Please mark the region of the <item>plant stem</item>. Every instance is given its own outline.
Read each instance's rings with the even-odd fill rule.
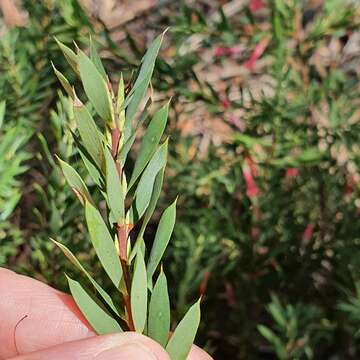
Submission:
[[[112,151],[111,149],[112,156],[115,162],[116,162],[116,160],[118,149],[121,133],[119,129],[118,128],[114,128],[111,132],[112,142]]]
[[[126,292],[123,296],[127,314],[128,316],[128,326],[130,331],[134,331],[135,327],[133,322],[131,304],[130,296],[131,292],[131,280],[129,270],[127,255],[127,232],[126,223],[122,224],[117,223],[116,225],[119,244],[119,253],[120,261],[123,273],[124,280],[126,288]],[[116,160],[121,133],[118,128],[114,128],[111,133],[112,143],[112,148],[111,150],[113,159],[114,159],[120,181],[121,181],[121,165]]]
[[[130,298],[131,290],[131,282],[128,263],[127,254],[126,238],[127,239],[126,225],[117,225],[118,238],[119,242],[120,256],[120,260],[123,273],[124,280],[126,288],[126,294],[124,294],[124,301],[126,309],[128,316],[128,324],[130,332],[135,330],[135,329],[132,317],[132,314]]]

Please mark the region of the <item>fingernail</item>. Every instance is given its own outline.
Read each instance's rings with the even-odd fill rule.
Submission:
[[[121,345],[104,351],[99,354],[94,358],[97,360],[158,360],[154,353],[140,342],[133,342],[125,345]]]

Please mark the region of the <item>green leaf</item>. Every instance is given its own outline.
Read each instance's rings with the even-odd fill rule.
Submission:
[[[86,168],[94,182],[97,185],[101,188],[103,187],[103,183],[100,171],[98,169],[91,158],[87,153],[86,149],[78,147],[78,151],[83,161]]]
[[[156,233],[154,242],[152,247],[147,266],[147,270],[148,282],[151,283],[151,280],[154,273],[161,260],[162,257],[169,242],[174,227],[176,216],[176,206],[177,198],[164,212],[161,217]]]
[[[195,338],[196,334],[200,321],[200,299],[191,307],[177,326],[166,347],[167,352],[170,356],[171,360],[186,360],[187,357],[190,351]]]
[[[107,83],[94,64],[80,49],[78,55],[78,60],[80,75],[83,85],[85,92],[96,111],[105,122],[110,123],[113,118],[113,114],[111,98]]]
[[[156,38],[149,47],[147,51],[142,59],[142,64],[137,78],[131,92],[129,93],[128,100],[128,104],[126,112],[125,129],[125,139],[127,139],[131,133],[132,127],[132,121],[137,111],[139,105],[141,101],[145,94],[150,82],[154,68],[156,59],[158,55],[161,45],[163,39],[164,33]]]
[[[156,176],[152,193],[149,205],[145,213],[141,228],[138,234],[142,237],[144,233],[146,227],[156,207],[156,205],[160,195],[163,183],[164,173],[165,171],[165,167],[160,170]]]
[[[65,178],[68,183],[76,195],[79,199],[82,205],[86,204],[85,203],[85,199],[91,203],[93,203],[93,201],[89,192],[86,185],[76,170],[70,165],[65,162],[55,155],[60,165]]]
[[[67,61],[75,72],[77,74],[79,74],[79,72],[77,60],[77,56],[74,51],[73,51],[68,47],[62,43],[55,37],[55,39],[57,43],[64,55]]]
[[[118,86],[117,100],[116,105],[116,111],[118,118],[119,123],[118,126],[120,130],[121,131],[122,131],[125,123],[125,111],[123,108],[125,92],[125,89],[123,77],[122,72],[121,75]]]
[[[100,138],[97,126],[87,108],[77,98],[74,103],[74,117],[76,121],[80,135],[83,142],[85,148],[92,157],[95,162],[100,169],[102,168],[103,160],[103,150],[101,138]]]
[[[101,287],[93,278],[89,273],[83,266],[71,251],[63,244],[58,242],[53,239],[50,240],[54,243],[54,244],[60,248],[60,249],[72,264],[85,275],[94,287],[114,313],[120,316],[118,311],[115,306],[110,296]]]
[[[93,205],[86,201],[85,208],[85,216],[91,240],[97,255],[104,269],[116,287],[118,288],[122,277],[122,270],[118,254],[112,238],[108,229],[100,213]]]
[[[125,225],[125,220],[124,197],[123,190],[119,176],[116,167],[116,165],[109,150],[105,147],[104,151],[105,155],[106,169],[106,191],[108,204],[111,211],[110,216],[113,223],[118,223],[121,225]]]
[[[132,317],[134,322],[135,330],[140,333],[144,331],[146,323],[147,313],[147,297],[148,293],[147,286],[146,267],[145,266],[144,257],[140,249],[139,250],[135,259],[134,272],[131,288],[131,301]]]
[[[165,167],[159,171],[156,177],[149,205],[145,213],[143,221],[138,235],[131,253],[129,260],[131,262],[135,256],[137,252],[138,247],[143,238],[144,233],[147,225],[156,207],[157,202],[160,195],[163,182]],[[151,287],[152,283],[147,284]]]
[[[98,71],[103,77],[106,81],[107,78],[107,75],[100,58],[97,51],[95,44],[91,36],[90,37],[90,58],[96,67]]]
[[[120,332],[122,332],[120,325],[91,298],[81,285],[81,284],[67,276],[68,281],[71,293],[76,303],[85,317],[98,335],[102,335]]]
[[[138,212],[139,218],[143,215],[145,211],[149,204],[151,197],[156,176],[161,169],[165,166],[167,158],[167,147],[168,143],[167,141],[160,146],[153,156],[142,175],[139,182],[136,192],[136,208]]]
[[[147,335],[156,341],[160,344],[165,348],[168,339],[170,327],[170,305],[168,292],[167,281],[166,276],[162,270],[156,282],[152,293],[150,302],[149,306],[148,329]]]
[[[0,102],[0,130],[1,128],[2,127],[5,114],[6,105],[6,101],[4,100]]]
[[[135,163],[133,172],[131,178],[129,182],[129,189],[131,188],[140,175],[155,152],[165,128],[167,120],[168,115],[168,111],[169,103],[156,112],[147,129],[143,138],[137,158]]]
[[[138,123],[136,128],[126,140],[124,137],[124,141],[121,147],[119,147],[119,151],[118,160],[123,164],[125,163],[127,156],[135,140],[137,130],[141,127],[145,120],[147,115],[147,111],[151,104],[151,99],[149,99],[146,104],[144,109],[141,115]]]
[[[272,330],[267,327],[262,325],[258,325],[257,328],[261,335],[265,338],[272,344],[274,345],[277,355],[280,359],[288,359],[288,356],[287,351],[281,340]]]
[[[53,63],[51,62],[55,74],[66,92],[73,100],[75,99],[75,95],[74,91],[72,87],[66,78],[61,72],[57,70]]]

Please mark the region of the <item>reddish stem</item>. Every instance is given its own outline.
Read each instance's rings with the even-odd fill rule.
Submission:
[[[117,229],[119,245],[119,249],[120,259],[126,262],[127,264],[127,238],[126,225],[118,225],[117,223]]]
[[[117,128],[113,128],[111,132],[112,142],[112,156],[114,160],[116,160],[118,149],[120,138],[121,133],[119,129]]]
[[[124,296],[124,301],[126,309],[128,316],[128,324],[130,332],[135,330],[135,329],[132,317],[132,312],[130,299],[131,289],[131,282],[128,263],[127,256],[127,244],[126,242],[127,238],[126,225],[121,226],[117,225],[118,238],[119,242],[120,257],[120,261],[122,269],[127,293]]]
[[[126,290],[126,294],[123,294],[124,302],[128,318],[128,326],[130,331],[135,331],[135,328],[132,316],[131,301],[130,295],[131,293],[131,280],[129,270],[127,255],[127,229],[126,224],[121,224],[123,225],[116,224],[117,231],[119,244],[119,253],[120,261],[123,273]],[[121,133],[117,127],[112,130],[111,134],[112,142],[112,146],[111,153],[116,165],[116,167],[120,181],[121,181],[121,165],[116,161]]]

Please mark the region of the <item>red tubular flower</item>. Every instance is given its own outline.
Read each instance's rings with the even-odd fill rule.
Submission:
[[[266,4],[261,0],[250,0],[249,7],[251,11],[252,12],[254,13],[255,12],[266,7]]]
[[[303,233],[303,240],[307,241],[311,240],[312,236],[313,236],[314,226],[313,224],[308,224],[305,229]]]
[[[250,156],[246,157],[246,160],[248,164],[250,167],[251,172],[254,177],[260,176],[259,175],[259,170],[256,164]]]
[[[232,47],[216,47],[214,53],[215,57],[232,56],[239,54],[241,51],[241,47],[239,46],[234,46]]]
[[[221,57],[227,54],[227,48],[221,47],[216,47],[214,53],[215,57]]]
[[[249,59],[245,62],[244,66],[249,70],[253,70],[253,69],[255,66],[257,61],[261,56],[264,52],[269,42],[267,38],[265,38],[256,45],[252,53],[251,54]]]
[[[285,177],[288,178],[293,178],[297,176],[298,176],[299,172],[300,171],[296,168],[288,168],[286,171]]]
[[[231,105],[231,103],[229,99],[227,98],[222,98],[220,102],[222,106],[225,110],[229,108]]]
[[[250,167],[246,164],[243,168],[243,173],[246,184],[246,189],[247,187],[246,193],[249,198],[252,198],[257,196],[260,192],[260,190],[256,184],[252,175]]]

